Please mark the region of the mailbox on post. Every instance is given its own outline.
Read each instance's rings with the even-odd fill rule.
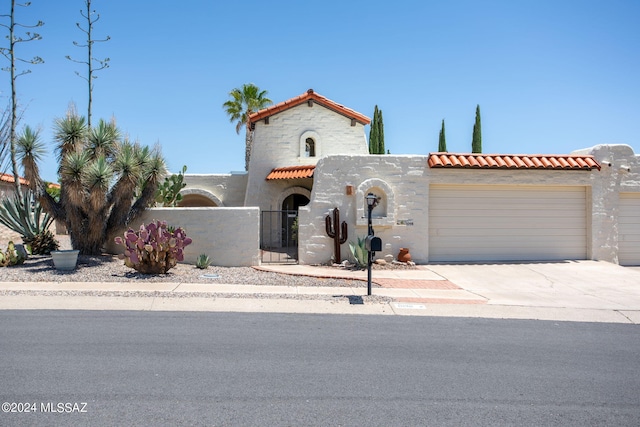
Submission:
[[[366,249],[370,252],[382,251],[382,242],[380,238],[379,237],[371,236],[371,235],[366,237],[365,241],[365,245]]]
[[[367,286],[367,295],[372,295],[372,272],[373,252],[382,250],[382,242],[380,238],[374,236],[374,231],[372,225],[372,211],[380,199],[372,193],[368,193],[365,199],[368,207],[368,234],[365,240],[365,247],[368,251]]]

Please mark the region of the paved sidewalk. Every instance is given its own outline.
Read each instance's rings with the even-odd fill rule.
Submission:
[[[445,316],[559,320],[628,323],[640,323],[640,269],[621,267],[610,263],[593,261],[568,261],[539,263],[432,264],[405,270],[373,270],[373,282],[381,286],[373,288],[373,295],[386,297],[393,302],[380,302],[366,296],[367,288],[266,286],[213,283],[194,284],[178,283],[108,283],[0,282],[0,291],[10,291],[0,298],[0,309],[89,309],[219,311],[315,313]],[[262,265],[260,269],[279,273],[366,280],[367,272],[298,265]]]

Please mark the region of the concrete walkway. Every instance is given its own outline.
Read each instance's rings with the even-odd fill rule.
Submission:
[[[220,311],[410,315],[530,319],[627,323],[640,323],[640,270],[597,261],[568,261],[564,262],[520,263],[435,264],[404,270],[373,270],[373,282],[381,287],[373,287],[373,295],[388,297],[392,302],[378,302],[366,296],[367,288],[264,286],[210,283],[197,284],[175,283],[90,283],[0,282],[0,291],[18,291],[0,298],[0,309],[47,309]],[[298,265],[262,265],[260,269],[279,273],[366,280],[367,272]],[[87,295],[90,292],[103,294],[99,296]],[[243,298],[243,294],[253,294],[251,298]]]

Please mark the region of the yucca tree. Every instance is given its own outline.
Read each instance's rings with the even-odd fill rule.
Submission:
[[[241,129],[245,126],[245,170],[248,170],[253,141],[253,132],[250,127],[249,118],[251,114],[260,110],[273,103],[267,96],[268,91],[259,89],[255,84],[243,84],[241,88],[235,88],[229,93],[230,99],[222,105],[231,121],[236,123],[236,131],[239,135]]]
[[[64,222],[69,232],[73,248],[80,250],[81,255],[99,255],[107,239],[117,228],[128,225],[153,201],[159,182],[167,173],[164,160],[158,147],[152,149],[123,140],[114,122],[99,121],[98,126],[88,129],[85,118],[70,112],[67,116],[56,121],[54,137],[57,145],[56,150],[60,164],[59,173],[61,185],[60,199],[57,203],[46,191],[46,184],[40,177],[37,165],[42,156],[43,145],[38,141],[33,144],[19,144],[20,158],[30,187],[36,194],[45,210],[56,219]]]

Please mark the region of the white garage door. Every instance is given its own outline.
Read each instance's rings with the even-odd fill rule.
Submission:
[[[586,187],[564,186],[528,186],[432,185],[430,189],[429,206],[429,222],[430,226],[429,261],[496,261],[586,259],[587,234],[586,229]]]
[[[619,222],[619,263],[622,265],[640,265],[640,193],[620,193],[620,199]]]

